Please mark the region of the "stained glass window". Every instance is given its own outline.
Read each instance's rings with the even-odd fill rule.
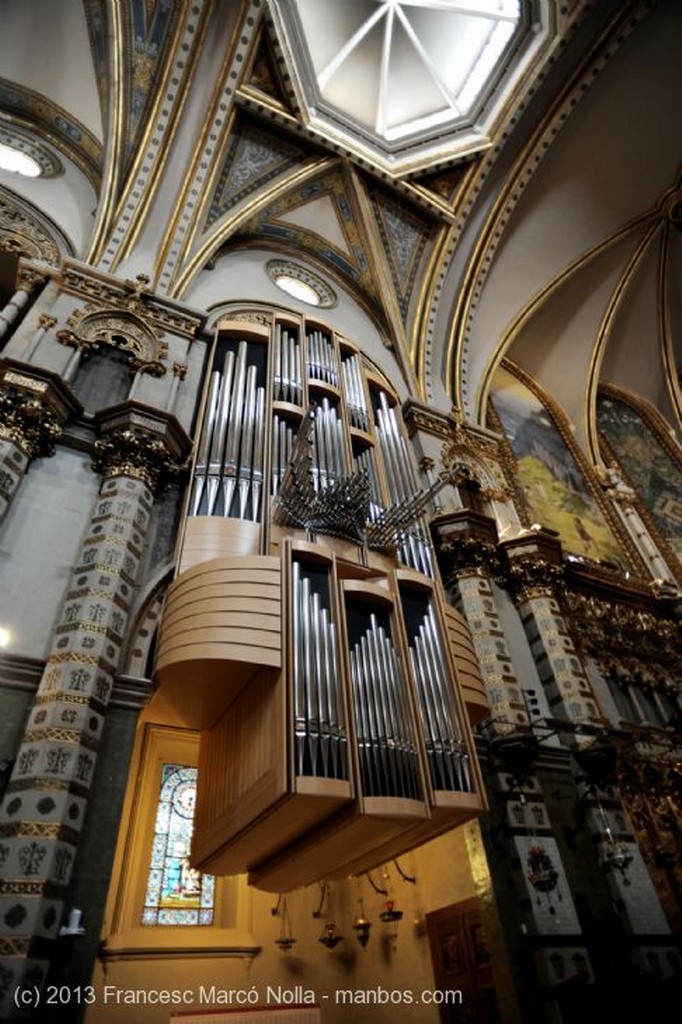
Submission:
[[[163,764],[162,779],[142,921],[142,925],[209,925],[213,924],[214,908],[215,878],[202,874],[189,866],[189,857],[194,815],[197,769],[176,764]]]

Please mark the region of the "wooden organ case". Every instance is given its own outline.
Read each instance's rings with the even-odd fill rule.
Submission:
[[[419,487],[394,390],[353,344],[316,320],[275,312],[269,325],[248,312],[218,325],[176,575],[168,593],[159,634],[156,667],[157,690],[150,709],[157,720],[202,730],[192,857],[194,867],[219,876],[245,872],[256,887],[276,892],[365,871],[481,813],[486,806],[470,728],[486,713],[483,688],[466,623],[447,603],[436,570],[426,526],[436,486]]]

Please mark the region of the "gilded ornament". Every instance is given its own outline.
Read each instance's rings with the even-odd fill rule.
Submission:
[[[29,458],[53,455],[55,448],[55,442],[62,434],[62,425],[51,410],[33,393],[12,385],[8,387],[5,379],[0,396],[0,436],[13,442],[25,451]]]
[[[93,460],[93,469],[106,477],[127,476],[142,480],[154,493],[158,491],[164,478],[182,471],[186,467],[174,461],[164,441],[147,433],[139,432],[126,428],[111,431],[106,437],[95,442],[95,452]]]

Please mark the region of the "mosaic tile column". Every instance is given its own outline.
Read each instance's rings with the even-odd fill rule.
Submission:
[[[559,596],[563,581],[563,570],[560,545],[552,536],[541,531],[504,544],[508,560],[507,584],[515,600],[550,708],[557,716],[577,725],[586,723],[596,725],[602,724],[602,716],[594,698],[585,667],[575,646],[569,625],[562,611]]]
[[[669,759],[669,772],[662,771],[666,761],[652,762],[632,756],[631,752],[622,757],[605,741],[575,754],[574,775],[583,810],[583,826],[590,834],[600,866],[606,875],[614,910],[620,921],[623,932],[631,938],[631,964],[636,973],[660,980],[679,974],[682,968],[679,950],[673,940],[672,929],[624,807],[619,786],[625,786],[631,797],[636,794],[635,805],[642,800],[649,785],[655,787],[655,799],[666,805],[665,817],[670,817],[670,791],[674,792],[675,758]],[[670,821],[670,827],[678,831],[680,824]],[[674,784],[666,790],[664,779]]]
[[[502,816],[501,826],[507,839],[509,860],[517,902],[519,926],[523,935],[534,936],[533,964],[540,984],[547,987],[546,999],[552,1002],[552,989],[572,977],[592,982],[593,976],[587,949],[581,943],[582,931],[539,780],[534,773],[539,751],[499,615],[492,586],[493,578],[502,574],[504,565],[497,552],[495,524],[489,519],[485,537],[485,518],[468,511],[452,515],[439,524],[437,545],[442,573],[469,625],[491,709],[491,717],[483,729],[490,740],[491,773],[490,784]]]
[[[55,442],[61,435],[64,423],[81,409],[80,403],[67,391],[56,375],[13,360],[0,360],[0,521],[4,517],[33,458],[53,455]]]
[[[490,706],[490,718],[484,727],[488,737],[501,736],[529,728],[529,717],[523,701],[513,662],[509,654],[492,588],[492,576],[499,569],[494,522],[487,517],[465,510],[440,519],[434,536],[441,572],[446,586],[468,623]]]
[[[22,1017],[15,1004],[16,989],[44,984],[52,943],[58,936],[65,910],[64,899],[74,865],[114,676],[117,670],[154,494],[163,476],[186,454],[185,439],[176,424],[125,403],[102,426],[103,437],[96,445],[94,467],[105,477],[60,615],[52,647],[0,812],[0,966],[1,1016]]]

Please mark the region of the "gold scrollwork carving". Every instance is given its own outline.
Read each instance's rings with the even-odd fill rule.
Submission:
[[[161,438],[127,428],[112,430],[106,437],[95,442],[95,452],[93,460],[93,469],[107,477],[123,475],[142,480],[154,494],[158,491],[164,479],[180,472],[186,467],[174,460],[166,444]]]
[[[502,576],[505,584],[517,602],[522,603],[537,597],[561,597],[565,591],[564,567],[554,564],[544,559],[524,559],[511,559]]]
[[[167,355],[167,345],[162,335],[148,320],[140,315],[139,311],[124,312],[119,309],[97,306],[90,304],[75,312],[68,318],[65,328],[57,332],[57,339],[64,345],[75,348],[85,356],[104,346],[110,346],[128,355],[132,368],[137,372],[147,373],[153,376],[162,376],[166,371],[163,361]]]
[[[53,455],[55,443],[62,433],[62,425],[53,413],[36,394],[35,389],[26,390],[22,387],[8,383],[6,377],[0,386],[0,436],[11,441],[23,449],[30,458]]]
[[[445,585],[461,576],[474,574],[478,575],[496,577],[500,575],[501,565],[496,546],[480,539],[469,536],[458,535],[444,537],[438,546],[439,562],[444,570]]]

